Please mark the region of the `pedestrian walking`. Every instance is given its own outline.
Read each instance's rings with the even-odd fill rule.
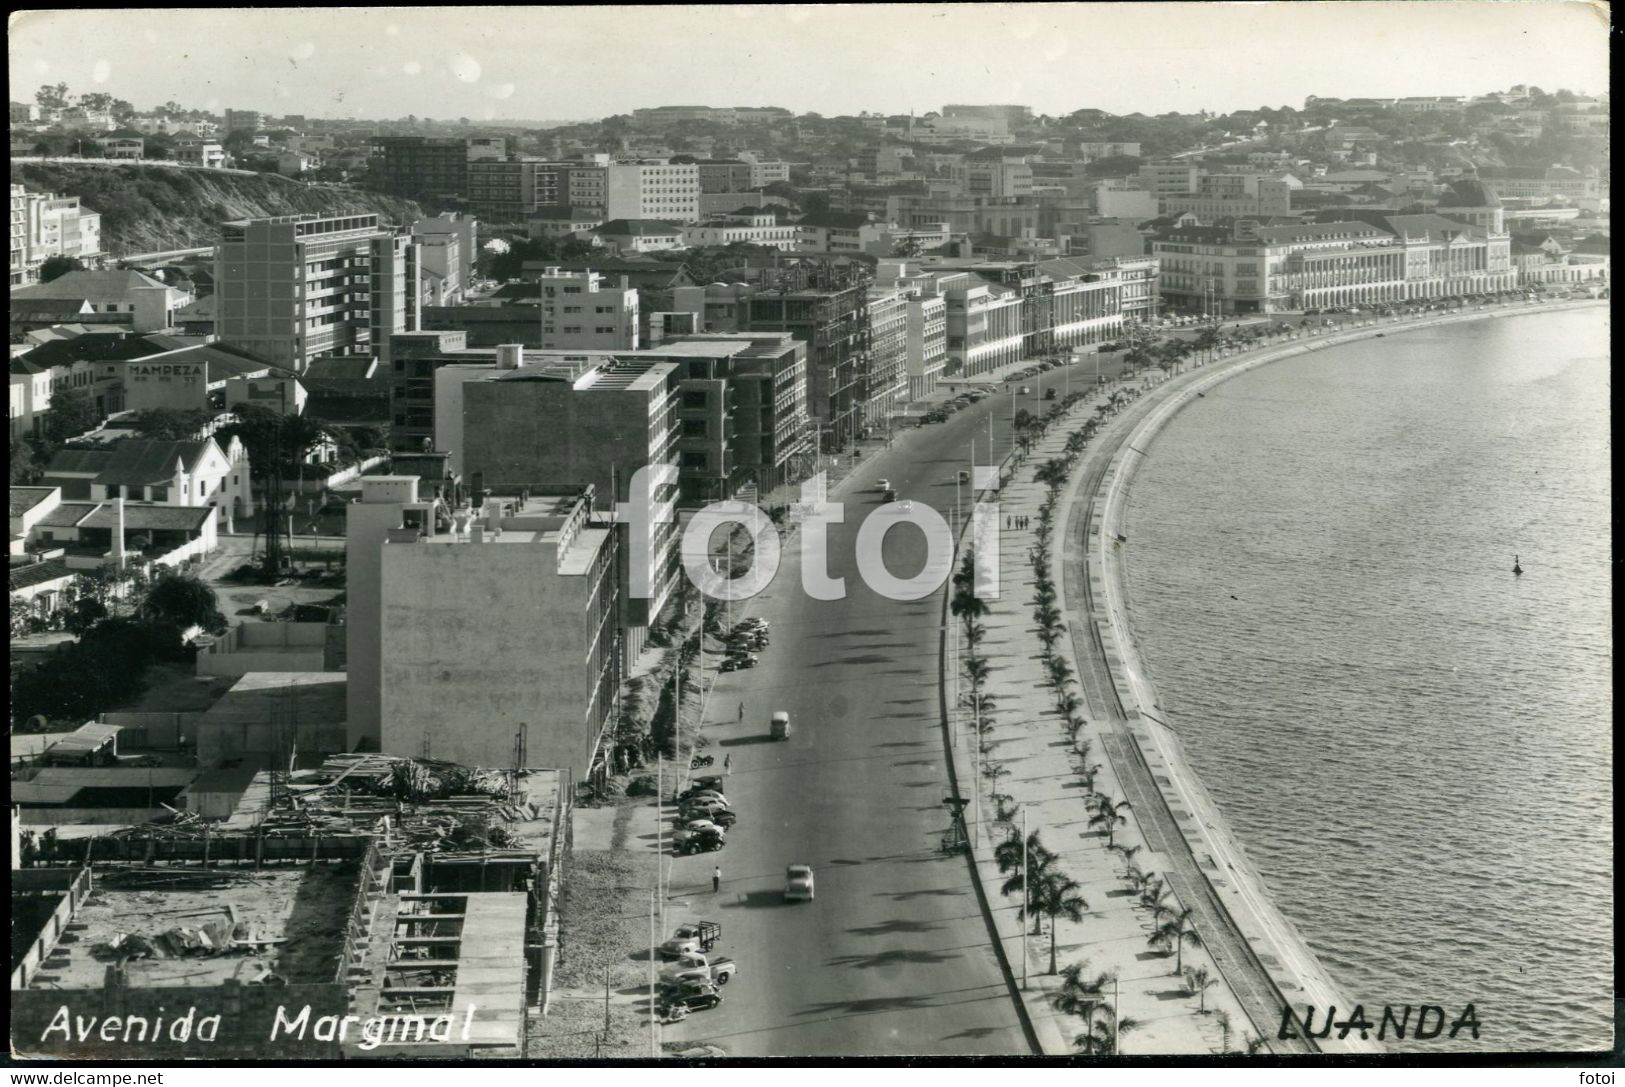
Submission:
[[[724,768],[725,775],[731,775],[731,752],[725,756],[724,763],[723,769]]]
[[[713,893],[720,893],[721,873],[720,866],[714,867],[713,878]]]
[[[738,721],[742,723],[744,718],[745,710],[744,702],[740,701],[738,708]]]

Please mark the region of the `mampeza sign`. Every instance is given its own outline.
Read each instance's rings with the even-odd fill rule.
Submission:
[[[206,376],[206,363],[155,363],[129,362],[127,366],[127,375],[133,377],[174,379],[172,378],[201,379]]]

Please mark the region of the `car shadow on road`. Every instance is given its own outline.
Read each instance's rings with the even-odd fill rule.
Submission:
[[[932,931],[941,927],[938,923],[904,919],[894,919],[871,925],[848,928],[847,932],[855,934],[870,936],[890,935],[900,933],[916,933]]]
[[[718,746],[727,747],[771,743],[775,742],[771,735],[760,734],[750,736],[730,738],[717,741]]]
[[[899,892],[875,892],[875,897],[886,897],[896,901],[906,901],[927,896],[939,896],[943,897],[962,896],[968,893],[967,889],[959,888],[931,888]]]
[[[942,963],[961,956],[954,954],[944,954],[935,950],[893,948],[879,953],[836,956],[827,960],[827,965],[869,969],[894,967],[906,965],[928,965]]]
[[[782,907],[795,904],[785,902],[783,889],[771,889],[739,892],[734,900],[721,903],[721,908],[761,908]]]

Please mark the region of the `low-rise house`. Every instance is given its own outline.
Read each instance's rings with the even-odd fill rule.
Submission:
[[[42,485],[62,488],[64,501],[107,502],[121,498],[167,506],[220,508],[229,529],[235,517],[252,515],[254,509],[247,452],[235,436],[223,447],[212,437],[191,441],[120,440],[105,448],[70,448],[59,451],[44,471]]]
[[[592,230],[592,234],[607,247],[622,253],[637,253],[684,248],[683,226],[658,220],[630,219],[613,219],[605,222]]]
[[[163,330],[173,326],[172,313],[192,301],[192,296],[143,273],[132,270],[99,270],[81,269],[69,272],[49,282],[14,288],[11,295],[13,331],[17,330],[18,314],[41,302],[52,301],[74,304],[84,320],[126,325],[138,332]],[[83,303],[90,306],[88,313],[83,310]]]

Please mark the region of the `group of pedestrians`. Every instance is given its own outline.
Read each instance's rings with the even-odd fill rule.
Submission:
[[[1006,528],[1018,530],[1024,529],[1028,527],[1030,520],[1030,516],[1012,516],[1006,516]]]

